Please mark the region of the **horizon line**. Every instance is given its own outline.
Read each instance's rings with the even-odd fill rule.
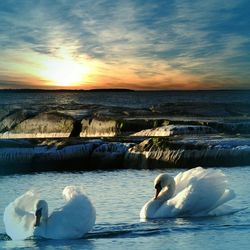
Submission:
[[[233,88],[229,89],[182,89],[184,90],[178,89],[153,89],[155,90],[149,89],[137,89],[117,88],[105,88],[85,89],[68,89],[60,88],[56,89],[36,88],[5,88],[1,89],[0,87],[0,91],[21,91],[19,92],[25,91],[34,92],[45,91],[43,92],[50,91],[59,91],[63,92],[64,91],[75,92],[79,91],[80,92],[96,92],[100,91],[106,92],[104,91],[113,92],[159,92],[170,91],[168,92],[175,91],[185,92],[198,91],[250,91],[250,88],[242,88],[237,89]]]

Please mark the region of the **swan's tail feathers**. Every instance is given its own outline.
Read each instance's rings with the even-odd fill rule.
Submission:
[[[220,216],[229,215],[240,212],[241,211],[243,211],[247,209],[247,207],[241,208],[234,208],[228,205],[225,205],[225,204],[209,212],[209,216]]]
[[[237,209],[231,207],[231,206],[224,204],[236,197],[236,195],[234,191],[230,189],[226,189],[222,196],[211,206],[204,210],[200,213],[198,213],[198,216],[206,215],[207,214],[215,216],[230,214],[240,211],[242,209]]]
[[[220,206],[221,205],[235,198],[236,196],[236,195],[234,191],[230,189],[226,189],[224,193],[221,197],[217,202],[215,205],[215,208]]]

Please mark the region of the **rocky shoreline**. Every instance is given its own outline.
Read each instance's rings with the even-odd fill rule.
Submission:
[[[250,165],[250,104],[229,105],[215,104],[169,103],[143,109],[136,109],[121,107],[111,107],[99,105],[86,105],[74,104],[65,106],[61,105],[35,105],[31,107],[16,105],[0,105],[0,174],[41,171],[62,171],[133,168],[144,168],[191,167],[201,165],[205,167]]]

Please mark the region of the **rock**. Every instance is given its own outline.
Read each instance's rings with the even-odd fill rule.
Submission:
[[[0,108],[0,121],[4,118],[9,114],[9,109],[4,106],[6,105],[1,105]]]
[[[5,132],[10,130],[14,128],[26,119],[27,119],[33,115],[34,114],[30,112],[25,110],[15,110],[17,111],[12,111],[12,113],[5,117],[0,123],[0,132]]]
[[[72,117],[75,120],[80,120],[86,117],[88,117],[92,114],[91,111],[92,110],[84,109],[79,110],[75,109],[69,109],[71,110],[64,109],[66,110],[57,110],[57,112],[65,115],[68,116]]]
[[[156,127],[159,124],[166,122],[165,120],[159,119],[119,119],[121,120],[113,119],[96,118],[92,119],[83,119],[81,123],[82,125],[82,131],[80,134],[81,137],[106,137],[123,136],[127,136],[143,129],[148,128]]]
[[[57,140],[46,139],[46,140],[37,141],[19,140],[4,140],[0,142],[0,160],[1,164],[0,169],[0,174],[20,173],[48,171],[62,171],[85,170],[108,169],[118,169],[124,167],[124,155],[133,144],[129,143],[113,142],[106,142],[102,140],[87,140],[89,141],[63,139]]]
[[[82,130],[80,134],[80,137],[112,137],[118,135],[120,132],[120,124],[119,122],[115,120],[97,119],[83,119],[81,123],[82,125]]]
[[[185,125],[184,125],[166,125],[168,126],[163,126],[151,129],[143,130],[136,133],[132,134],[132,136],[148,136],[146,137],[155,136],[168,136],[177,135],[200,134],[215,133],[216,131],[210,127],[206,126]]]
[[[40,138],[55,137],[53,138],[62,137],[69,137],[74,126],[74,121],[71,117],[57,113],[44,112],[37,115],[31,118],[26,119],[18,124],[11,130],[4,134],[2,137],[9,138]]]
[[[250,153],[250,140],[241,138],[225,138],[219,137],[215,139],[207,137],[201,138],[194,138],[189,138],[184,139],[176,138],[172,139],[164,138],[158,138],[148,139],[137,145],[129,149],[125,157],[125,164],[133,166],[137,168],[150,168],[183,167],[192,167],[201,165],[205,167],[249,165]]]
[[[121,121],[120,122],[120,129],[121,133],[125,135],[129,135],[133,134],[142,130],[153,128],[154,128],[163,124],[163,123],[167,123],[170,121],[166,121],[163,119],[151,119],[143,118],[138,119],[138,118],[136,119],[125,119]]]
[[[125,153],[129,150],[127,149],[132,145],[130,144],[116,142],[112,142],[110,143],[106,143],[102,144],[94,150],[91,156],[91,165],[95,166],[99,169],[116,169],[123,168],[124,166],[123,162]]]
[[[50,171],[67,171],[91,169],[91,165],[89,164],[91,155],[95,148],[99,146],[103,143],[101,140],[95,140],[80,142],[73,144],[65,142],[66,143],[61,144],[55,141],[48,145],[44,142],[42,145],[37,142],[33,143],[31,142],[27,142],[21,146],[13,142],[8,144],[6,140],[0,143],[0,160],[1,164],[0,169],[0,174],[20,173]]]

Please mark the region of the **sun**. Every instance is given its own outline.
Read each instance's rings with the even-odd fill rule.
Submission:
[[[44,67],[44,69],[41,73],[42,77],[50,82],[54,85],[56,86],[67,87],[72,87],[81,85],[90,71],[90,65],[89,67],[85,61],[85,63],[81,63],[77,62],[72,59],[59,59],[57,60],[53,59],[47,61],[43,63]]]

